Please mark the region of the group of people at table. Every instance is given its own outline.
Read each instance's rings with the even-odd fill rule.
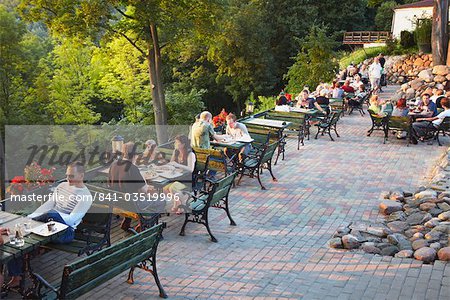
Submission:
[[[405,117],[409,116],[415,120],[412,124],[411,139],[412,143],[417,144],[418,140],[424,141],[427,137],[427,134],[436,130],[441,124],[445,117],[450,117],[450,101],[448,97],[450,93],[444,94],[443,90],[434,88],[424,91],[420,98],[412,100],[408,104],[406,98],[400,98],[393,108],[390,100],[382,100],[376,95],[372,95],[369,101],[369,110],[378,115],[379,116],[385,116],[390,115],[392,116]],[[407,133],[403,132],[401,133],[397,133],[397,138],[405,138]]]
[[[156,142],[152,140],[146,140],[144,153],[138,153],[137,146],[134,142],[128,142],[123,144],[120,157],[112,163],[109,169],[109,176],[108,185],[110,189],[126,193],[153,193],[155,188],[148,184],[141,173],[137,164],[168,163],[178,169],[183,170],[190,181],[196,160],[192,147],[202,148],[206,149],[211,147],[210,140],[222,141],[222,137],[215,133],[211,124],[212,114],[204,110],[198,117],[191,129],[190,140],[187,135],[179,135],[174,138],[174,149],[169,162],[165,161],[164,157],[158,150]],[[27,216],[31,219],[43,222],[51,220],[68,225],[67,230],[52,242],[59,243],[68,243],[74,240],[75,230],[93,203],[92,195],[84,182],[85,168],[83,163],[76,161],[67,166],[66,173],[66,181],[59,184],[55,189],[49,201],[43,203],[35,212]],[[4,274],[0,272],[1,297],[5,296],[8,290],[16,290],[20,288],[23,275],[23,258],[16,258],[8,262],[7,267],[10,278],[8,283],[4,285]],[[236,115],[230,114],[227,117],[227,123],[226,134],[234,138],[249,136],[248,130],[245,125],[236,121]],[[177,181],[165,185],[163,189],[165,193],[176,193],[188,188],[183,184]],[[180,207],[186,200],[180,195],[179,199],[173,201],[171,210],[179,214],[183,212]],[[7,242],[7,236],[13,229],[0,227],[0,246]],[[131,219],[125,212],[121,227],[124,231],[131,227]],[[242,149],[240,155],[244,155],[250,148],[247,146]],[[187,198],[187,194],[182,194]]]

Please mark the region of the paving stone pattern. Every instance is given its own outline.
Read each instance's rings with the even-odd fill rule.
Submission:
[[[185,237],[178,236],[183,217],[179,216],[163,217],[168,224],[158,251],[158,268],[161,281],[171,299],[368,299],[450,299],[450,265],[439,261],[432,265],[426,265],[414,260],[378,256],[356,251],[328,249],[326,242],[337,228],[349,222],[383,219],[378,213],[378,198],[382,191],[401,189],[412,191],[424,181],[424,177],[434,163],[447,147],[423,144],[407,146],[405,140],[397,140],[394,136],[383,146],[382,132],[374,132],[371,137],[365,137],[370,125],[370,117],[355,113],[343,118],[337,126],[341,137],[332,142],[326,135],[309,141],[297,151],[294,137],[288,141],[286,159],[273,168],[279,182],[272,182],[267,171],[262,176],[268,190],[261,190],[256,180],[245,178],[239,187],[232,189],[230,196],[231,213],[238,226],[230,227],[224,211],[215,210],[211,214],[211,228],[219,242],[211,243],[204,227],[196,224],[188,224]],[[158,299],[157,289],[151,274],[136,270],[134,286],[126,283],[126,273],[100,286],[88,294],[84,299]],[[35,265],[35,269],[59,279],[63,267],[54,267],[65,259],[65,254],[48,253]],[[450,143],[450,138],[443,138],[445,145]],[[386,92],[391,92],[397,87],[388,87]]]

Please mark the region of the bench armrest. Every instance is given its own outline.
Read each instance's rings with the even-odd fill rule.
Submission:
[[[39,283],[38,292],[40,295],[40,289],[44,286],[55,293],[59,296],[59,289],[58,289],[52,285],[47,281],[40,275],[36,273],[32,273],[35,278],[36,279],[37,279]]]

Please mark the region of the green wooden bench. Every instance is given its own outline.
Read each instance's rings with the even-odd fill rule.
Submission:
[[[244,175],[252,178],[256,177],[262,189],[266,189],[263,185],[260,178],[263,168],[267,168],[271,175],[273,180],[276,181],[276,179],[272,171],[272,161],[275,151],[278,146],[278,141],[270,144],[266,144],[263,148],[259,150],[255,153],[246,157],[243,162],[240,163],[238,170],[240,176],[237,184],[239,185],[241,180]]]
[[[159,296],[163,298],[168,298],[159,280],[156,264],[156,254],[158,244],[161,238],[163,227],[159,224],[142,232],[84,258],[78,260],[70,264],[65,265],[60,283],[54,286],[48,282],[40,275],[36,273],[32,274],[33,279],[37,281],[37,288],[29,296],[34,298],[59,299],[74,299],[80,297],[95,288],[120,274],[126,270],[130,270],[128,276],[127,282],[131,284],[134,283],[133,275],[135,268],[139,268],[152,274],[159,290]]]
[[[89,255],[93,254],[93,253],[111,245],[110,241],[110,237],[112,213],[112,209],[110,206],[93,204],[89,211],[83,218],[81,223],[77,227],[75,231],[75,237],[72,242],[63,244],[49,244],[44,248],[54,249],[76,254],[80,256],[84,254]]]
[[[411,135],[411,121],[409,117],[393,116],[387,115],[386,118],[387,118],[385,128],[384,145],[388,139],[389,132],[390,130],[401,131],[405,131],[407,134],[408,145],[410,143]]]
[[[210,207],[224,209],[230,221],[230,225],[235,226],[236,224],[232,218],[229,209],[228,196],[236,175],[236,172],[235,172],[219,180],[213,181],[209,181],[209,185],[205,185],[205,188],[196,194],[192,194],[184,206],[185,212],[185,220],[180,232],[181,237],[185,235],[185,228],[188,222],[203,224],[206,228],[213,242],[217,242],[217,239],[213,235],[210,229],[209,224],[208,212]]]
[[[261,126],[255,125],[246,124],[248,131],[253,140],[252,145],[256,150],[262,150],[266,145],[270,144],[277,143],[278,149],[277,156],[275,160],[274,165],[276,165],[279,157],[281,154],[284,161],[285,148],[286,142],[286,135],[280,136],[279,132],[273,129],[266,128]],[[253,155],[257,152],[254,151],[249,154]]]
[[[193,147],[193,151],[196,157],[196,160],[193,174],[192,185],[193,190],[197,190],[201,189],[206,185],[207,172],[213,171],[217,174],[218,173],[225,177],[233,172],[234,172],[234,165],[232,164],[232,160],[227,157],[222,149],[205,149]],[[221,176],[214,176],[219,177]]]
[[[96,200],[101,202],[99,197],[101,196],[105,198],[103,203],[112,207],[112,213],[125,215],[136,220],[138,224],[134,229],[130,228],[129,230],[134,233],[150,228],[157,224],[159,220],[160,214],[166,209],[162,207],[154,207],[153,212],[151,209],[144,211],[136,206],[138,202],[132,200],[130,195],[101,186],[89,184],[85,184],[93,195],[97,194]],[[118,201],[111,201],[115,199]]]
[[[307,115],[305,114],[294,112],[285,112],[269,111],[265,117],[267,119],[271,119],[291,122],[287,129],[287,133],[295,132],[298,136],[298,140],[297,149],[300,150],[300,143],[304,146],[304,138],[307,136],[309,139],[309,124],[307,121]]]

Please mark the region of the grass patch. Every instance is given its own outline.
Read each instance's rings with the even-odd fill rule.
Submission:
[[[380,53],[386,53],[386,48],[385,46],[381,46],[379,47],[375,47],[363,49],[363,48],[356,50],[352,52],[341,52],[339,63],[340,69],[346,68],[349,64],[353,62],[353,63],[358,64],[364,61],[365,59],[374,57],[378,55]]]

